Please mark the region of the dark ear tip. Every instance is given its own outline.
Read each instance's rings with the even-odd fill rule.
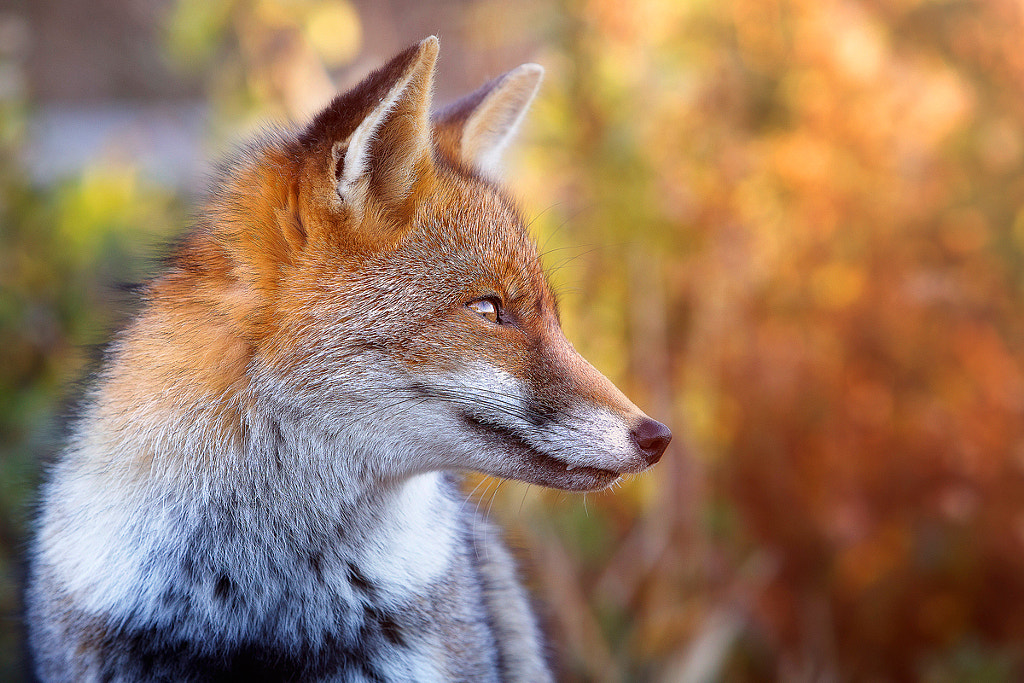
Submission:
[[[337,96],[326,108],[319,112],[300,134],[299,141],[304,147],[308,148],[347,139],[363,119],[375,108],[390,89],[413,69],[426,69],[432,73],[439,49],[439,42],[436,36],[430,36],[407,48],[367,76],[354,88]]]

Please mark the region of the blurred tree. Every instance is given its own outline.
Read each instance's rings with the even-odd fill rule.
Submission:
[[[319,110],[335,93],[327,69],[346,65],[359,54],[362,42],[361,24],[357,12],[348,0],[297,0],[290,2],[223,0],[178,0],[166,21],[166,42],[168,55],[182,70],[206,74],[208,97],[221,108],[219,121],[234,130],[242,120],[273,118],[303,120]]]
[[[4,292],[0,302],[0,681],[20,680],[19,586],[30,497],[36,486],[41,462],[55,452],[66,407],[75,390],[69,383],[85,372],[88,348],[103,343],[121,316],[113,305],[115,284],[136,282],[143,275],[144,247],[168,236],[184,215],[170,191],[143,180],[132,166],[109,164],[100,159],[81,173],[46,187],[32,185],[24,163],[23,148],[29,111],[22,75],[24,56],[30,46],[27,26],[13,15],[0,17],[0,291]]]
[[[730,677],[793,680],[836,678],[891,680],[1015,679],[1022,675],[1024,518],[1024,407],[1021,204],[1024,193],[1024,63],[1016,46],[1024,24],[1019,3],[771,2],[621,4],[592,0],[563,4],[561,43],[540,140],[569,140],[569,155],[534,151],[544,183],[532,189],[560,208],[547,226],[575,213],[602,245],[582,266],[582,295],[568,297],[567,318],[589,353],[643,383],[632,392],[652,405],[671,400],[696,466],[659,465],[654,496],[601,499],[603,509],[639,519],[636,533],[620,537],[634,567],[595,586],[614,590],[620,621],[604,630],[613,652],[632,677],[687,671],[698,649],[680,653],[680,642],[704,643],[715,613],[739,613],[746,624],[719,653]],[[603,678],[581,655],[577,668],[587,678]],[[692,521],[704,522],[700,540],[685,532]],[[634,553],[654,543],[654,563]],[[628,664],[636,656],[666,667]]]

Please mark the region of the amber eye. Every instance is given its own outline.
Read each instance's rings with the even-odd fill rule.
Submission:
[[[467,306],[479,315],[491,322],[496,324],[500,322],[499,313],[500,301],[493,297],[486,298],[471,302]]]

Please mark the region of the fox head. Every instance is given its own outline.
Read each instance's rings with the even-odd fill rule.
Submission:
[[[183,299],[198,304],[215,323],[206,340],[223,339],[209,393],[236,395],[240,414],[260,404],[336,444],[332,466],[378,480],[394,480],[429,470],[462,469],[568,490],[603,489],[624,474],[640,472],[659,461],[672,435],[664,425],[649,418],[574,350],[560,329],[558,309],[519,210],[495,178],[499,154],[513,135],[541,80],[542,68],[525,64],[431,117],[432,79],[439,44],[433,36],[410,48],[331,103],[298,133],[268,136],[223,171],[205,218],[174,256],[171,271],[152,289],[151,298],[181,312]]]

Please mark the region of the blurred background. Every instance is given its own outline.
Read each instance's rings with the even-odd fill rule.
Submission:
[[[510,183],[523,202],[562,297],[566,332],[583,353],[677,436],[661,465],[609,493],[575,496],[474,478],[473,499],[512,529],[569,681],[1010,681],[1024,678],[1024,37],[1024,6],[1017,0],[506,0],[0,0],[0,681],[22,679],[18,584],[33,493],[45,462],[59,449],[61,426],[101,345],[133,309],[117,286],[152,274],[168,240],[184,230],[212,161],[263,121],[301,120],[395,52],[431,33],[441,38],[437,99],[440,105],[526,60],[544,64],[548,77],[509,162]]]

